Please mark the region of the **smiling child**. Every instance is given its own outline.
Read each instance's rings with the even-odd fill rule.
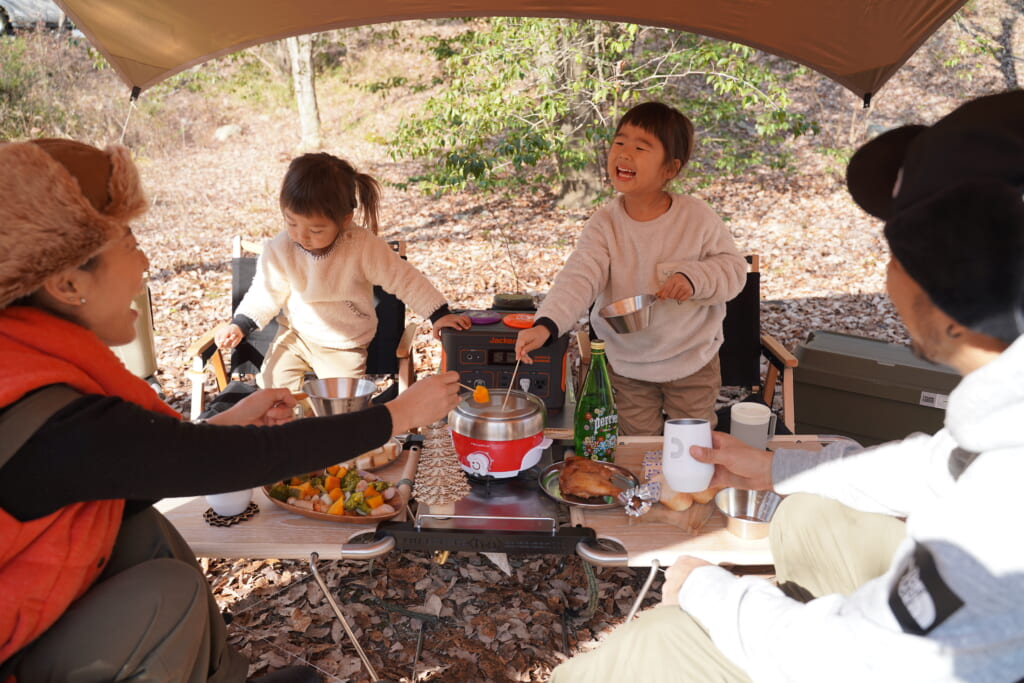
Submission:
[[[590,325],[597,337],[605,340],[622,434],[661,434],[664,419],[701,418],[715,424],[714,405],[720,389],[718,350],[723,340],[722,326],[726,302],[736,296],[744,285],[747,267],[724,223],[704,201],[687,195],[668,192],[665,185],[682,171],[691,156],[694,139],[693,124],[681,112],[660,102],[647,102],[630,109],[619,122],[607,159],[607,173],[618,196],[597,211],[585,225],[576,246],[536,314],[534,326],[518,334],[516,356],[529,364],[529,353],[568,331],[592,303]],[[618,299],[652,293],[657,295],[649,327],[635,333],[617,334],[596,312]]]

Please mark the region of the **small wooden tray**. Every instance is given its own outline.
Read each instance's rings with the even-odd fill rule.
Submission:
[[[272,497],[269,494],[270,487],[265,485],[262,489],[267,499],[274,504],[289,512],[314,519],[346,524],[364,524],[387,520],[397,516],[404,508],[407,502],[403,499],[400,491],[395,497],[396,505],[392,506],[396,508],[394,513],[376,516],[346,515],[336,515],[307,509],[289,504]]]
[[[270,496],[269,491],[272,485],[266,485],[261,488],[266,498],[275,505],[289,512],[310,518],[344,524],[372,524],[394,518],[405,510],[411,498],[411,483],[414,479],[421,449],[416,445],[404,451],[400,442],[396,439],[391,440],[398,444],[396,455],[389,464],[393,464],[402,454],[408,452],[409,456],[399,482],[393,482],[397,489],[397,495],[393,499],[392,505],[396,511],[390,514],[377,516],[343,515],[335,515],[323,512],[319,512],[291,505]]]

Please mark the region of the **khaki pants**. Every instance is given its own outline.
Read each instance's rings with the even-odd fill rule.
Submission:
[[[312,372],[319,378],[346,377],[358,378],[366,374],[367,348],[333,349],[303,340],[287,324],[279,324],[279,329],[268,351],[257,384],[264,388],[287,388],[293,391],[301,391],[306,373]]]
[[[771,546],[780,587],[790,596],[805,601],[817,596],[833,593],[847,594],[868,580],[881,575],[888,568],[893,554],[905,535],[904,523],[892,517],[856,511],[830,500],[805,494],[796,494],[783,500],[772,523]],[[633,621],[618,628],[594,650],[574,657],[555,669],[550,679],[551,683],[644,681],[747,682],[751,679],[719,651],[700,622],[674,605],[649,609]]]
[[[38,683],[58,682],[95,683],[126,679],[136,683],[239,683],[247,679],[248,661],[227,644],[225,625],[205,577],[191,550],[171,524],[156,510],[149,508],[127,518],[119,533],[108,564],[98,581],[47,631],[2,666],[3,675],[14,674],[19,681]]]
[[[665,419],[695,418],[708,420],[713,430],[717,423],[714,407],[721,388],[721,375],[717,353],[704,367],[687,377],[665,382],[650,382],[624,377],[618,374],[609,366],[612,384],[615,391],[616,405],[619,415],[619,434],[624,435],[661,435]]]

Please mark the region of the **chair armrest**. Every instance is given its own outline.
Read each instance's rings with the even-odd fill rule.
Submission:
[[[185,353],[186,357],[192,359],[197,358],[201,358],[204,364],[209,360],[211,356],[217,349],[214,339],[217,332],[224,325],[220,325],[207,331],[202,335],[188,347]]]
[[[414,339],[419,326],[415,323],[408,323],[405,328],[396,348],[395,352],[396,358],[408,358],[412,355]]]
[[[416,381],[414,349],[413,345],[418,326],[415,322],[406,325],[402,336],[396,348],[395,354],[398,361],[398,370],[397,377],[399,393],[405,391]]]
[[[191,413],[193,417],[197,416],[203,411],[204,386],[206,377],[205,372],[207,365],[211,367],[219,391],[224,390],[228,383],[228,373],[226,364],[221,353],[215,342],[215,334],[227,324],[225,323],[203,333],[186,351],[186,357],[190,359],[191,366],[186,373],[191,381]]]
[[[781,370],[783,367],[790,368],[795,368],[798,364],[798,359],[776,339],[770,335],[766,334],[761,334],[760,340],[762,352],[769,361]]]
[[[761,351],[769,363],[762,392],[762,398],[770,407],[773,403],[776,385],[781,375],[782,391],[782,407],[781,411],[783,422],[791,433],[796,433],[795,420],[794,385],[794,368],[798,366],[798,359],[775,338],[767,334],[761,334]]]

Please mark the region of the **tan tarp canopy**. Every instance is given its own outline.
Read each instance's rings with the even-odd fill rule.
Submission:
[[[609,20],[672,28],[738,42],[802,63],[835,80],[862,97],[874,94],[932,33],[967,0],[383,0],[57,0],[69,16],[130,86],[145,89],[195,64],[269,40],[351,26],[422,18],[486,16],[519,16]]]

